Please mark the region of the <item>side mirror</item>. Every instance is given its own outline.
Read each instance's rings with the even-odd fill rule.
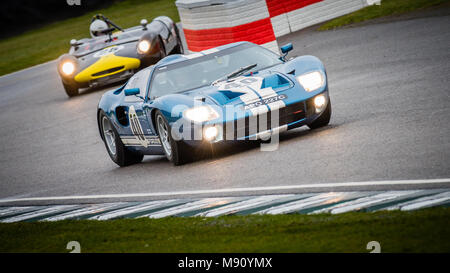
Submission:
[[[140,93],[140,89],[138,88],[133,88],[129,89],[125,89],[124,92],[125,96],[139,95]]]
[[[287,55],[287,53],[293,49],[293,47],[292,43],[287,43],[289,44],[284,45],[280,48],[282,53]]]
[[[82,43],[80,43],[75,39],[71,39],[70,41],[70,45],[75,47],[76,46],[80,45]]]
[[[147,26],[148,22],[146,19],[142,19],[140,22],[140,23],[144,30],[146,29],[146,24]]]

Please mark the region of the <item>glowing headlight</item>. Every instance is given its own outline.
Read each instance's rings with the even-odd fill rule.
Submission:
[[[139,53],[145,53],[149,51],[150,47],[150,42],[146,40],[143,40],[139,42],[137,46]]]
[[[298,82],[300,83],[307,92],[310,92],[315,90],[323,86],[324,82],[324,78],[320,72],[316,71],[310,73],[304,74],[297,77]]]
[[[316,96],[314,99],[314,104],[316,109],[316,113],[318,113],[324,110],[325,106],[327,101],[325,96],[321,94],[321,95]]]
[[[184,117],[195,122],[202,122],[209,121],[215,119],[219,117],[219,115],[212,107],[208,106],[200,106],[188,109],[184,112]]]
[[[71,75],[75,70],[75,66],[71,61],[67,61],[63,63],[61,68],[62,72],[66,75]]]
[[[215,139],[218,134],[218,129],[215,127],[208,127],[204,129],[203,134],[204,138],[209,141]]]

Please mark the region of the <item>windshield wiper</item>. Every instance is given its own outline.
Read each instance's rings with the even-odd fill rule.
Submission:
[[[231,79],[237,77],[241,75],[247,71],[248,71],[256,67],[257,65],[257,63],[242,67],[234,71],[227,75],[216,80],[212,83],[213,85],[217,83],[218,82]]]

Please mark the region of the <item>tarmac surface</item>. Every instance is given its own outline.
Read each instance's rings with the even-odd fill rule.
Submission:
[[[261,152],[258,145],[241,145],[221,147],[210,155],[186,165],[175,167],[162,156],[146,156],[141,164],[120,168],[111,161],[98,132],[96,120],[97,103],[104,92],[114,87],[83,92],[80,96],[70,99],[66,96],[56,70],[56,63],[52,62],[0,77],[0,200],[60,196],[108,195],[115,201],[144,198],[138,193],[148,193],[145,199],[157,198],[158,192],[169,198],[171,193],[184,192],[188,195],[228,195],[226,189],[234,190],[234,196],[243,188],[245,194],[297,193],[331,191],[336,189],[334,185],[319,187],[324,183],[368,182],[350,188],[360,190],[381,190],[431,188],[447,188],[450,184],[429,179],[450,178],[450,49],[450,16],[448,12],[432,16],[381,22],[322,32],[307,29],[278,38],[279,46],[291,41],[295,48],[288,56],[315,55],[323,61],[327,69],[333,112],[330,125],[317,131],[303,127],[281,134],[279,148],[272,152]],[[400,184],[396,183],[377,184],[372,181],[395,181],[399,180],[423,180],[431,183]],[[349,189],[342,185],[339,190]]]

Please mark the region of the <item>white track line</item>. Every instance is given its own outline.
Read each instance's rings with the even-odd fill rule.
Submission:
[[[215,194],[252,192],[256,192],[280,190],[312,189],[319,188],[332,188],[349,187],[372,186],[383,186],[388,185],[392,186],[407,185],[421,185],[441,183],[450,184],[450,178],[444,178],[442,179],[407,180],[379,181],[353,182],[327,183],[308,184],[300,185],[274,186],[246,188],[230,188],[226,189],[204,190],[181,191],[169,192],[143,193],[119,194],[88,195],[82,196],[65,196],[43,197],[15,198],[10,198],[0,199],[0,203],[18,202],[27,201],[47,201],[70,200],[96,199],[115,198],[149,197],[158,197],[184,195],[205,194]]]

